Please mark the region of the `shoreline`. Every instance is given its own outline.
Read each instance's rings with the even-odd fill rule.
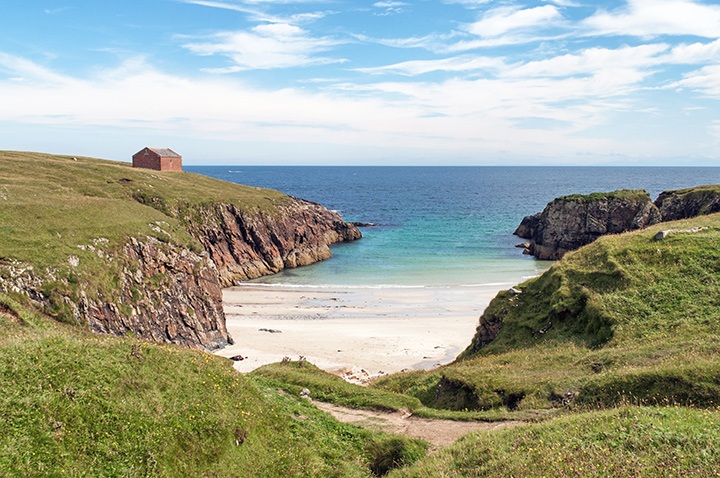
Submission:
[[[470,343],[483,311],[505,284],[443,287],[334,287],[272,286],[253,284],[243,284],[223,290],[223,303],[228,331],[236,342],[215,353],[227,357],[242,355],[244,360],[234,362],[235,370],[245,373],[268,363],[280,362],[285,356],[297,361],[300,357],[326,371],[337,374],[352,382],[363,383],[376,377],[405,370],[426,370],[452,362]]]

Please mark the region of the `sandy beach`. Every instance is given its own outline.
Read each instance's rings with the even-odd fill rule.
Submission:
[[[510,286],[483,286],[440,288],[419,287],[415,288],[329,288],[265,286],[251,284],[224,289],[224,303],[228,330],[236,342],[217,353],[223,356],[243,355],[244,360],[235,362],[236,370],[248,372],[264,364],[281,361],[284,356],[296,361],[301,356],[324,370],[339,374],[352,381],[362,381],[384,374],[416,369],[427,369],[451,362],[470,342],[483,310],[500,289]]]

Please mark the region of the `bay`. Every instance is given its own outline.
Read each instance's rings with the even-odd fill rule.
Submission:
[[[663,190],[720,183],[720,168],[576,167],[441,167],[209,166],[186,166],[185,170],[228,181],[279,190],[287,194],[316,202],[340,213],[345,220],[375,223],[377,227],[361,228],[364,236],[360,241],[333,246],[333,258],[311,266],[289,270],[276,275],[257,279],[255,283],[315,287],[447,287],[489,285],[510,286],[544,271],[551,264],[521,254],[521,250],[513,246],[522,240],[511,234],[524,216],[541,211],[550,200],[563,195],[622,189],[646,189],[654,199]]]

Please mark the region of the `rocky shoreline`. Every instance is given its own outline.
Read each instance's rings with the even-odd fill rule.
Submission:
[[[720,211],[720,186],[700,186],[700,187],[666,191],[662,192],[654,202],[645,190],[622,190],[610,192],[559,197],[549,203],[542,212],[524,218],[513,234],[529,241],[518,245],[526,254],[530,254],[541,260],[558,260],[566,253],[590,243],[602,235],[615,234],[648,227],[657,223],[689,218]]]

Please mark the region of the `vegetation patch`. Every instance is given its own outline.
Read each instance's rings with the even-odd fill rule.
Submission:
[[[205,476],[230,477],[329,476],[372,477],[371,464],[382,462],[381,453],[369,443],[394,444],[392,435],[377,433],[338,422],[299,397],[279,392],[269,381],[236,374],[229,360],[206,353],[169,346],[150,344],[130,339],[94,335],[47,319],[3,296],[0,301],[14,312],[0,314],[0,448],[0,476]],[[413,462],[425,452],[423,442],[401,438],[389,463],[398,465]],[[22,323],[1,318],[10,315],[24,318]]]
[[[431,476],[462,477],[551,476],[556,477],[581,476],[585,477],[630,476],[666,477],[677,476],[714,477],[720,467],[720,449],[716,445],[720,427],[720,411],[672,407],[657,408],[624,406],[613,410],[579,414],[537,424],[491,432],[478,432],[467,435],[451,446],[423,460],[410,468],[390,473],[391,477],[427,477]]]
[[[720,215],[715,214],[656,226],[640,231],[604,237],[577,251],[568,254],[544,274],[517,287],[520,293],[505,292],[498,295],[486,310],[481,320],[499,322],[501,326],[494,340],[485,341],[479,335],[455,363],[434,371],[387,377],[377,382],[376,387],[415,396],[427,406],[457,409],[462,403],[475,410],[497,409],[520,410],[607,406],[628,402],[642,404],[683,404],[710,407],[720,404],[719,371],[716,364],[720,362],[720,299]],[[653,238],[662,227],[678,229],[707,228],[690,232],[678,232],[659,242]],[[459,402],[448,401],[447,384],[456,397],[465,397]]]
[[[650,196],[645,190],[630,190],[624,189],[610,192],[596,192],[588,194],[575,194],[562,196],[554,200],[553,202],[568,202],[568,201],[581,203],[592,202],[602,200],[608,200],[615,199],[629,201],[650,201]]]

